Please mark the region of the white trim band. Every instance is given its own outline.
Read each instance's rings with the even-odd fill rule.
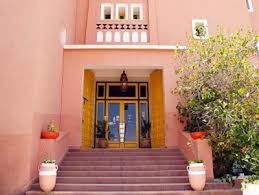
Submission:
[[[185,46],[179,45],[108,45],[98,44],[94,45],[95,44],[91,45],[64,45],[64,49],[68,50],[85,49],[117,49],[142,50],[184,50],[188,47]]]
[[[57,172],[55,171],[40,171],[39,174],[39,176],[56,176],[57,174]]]
[[[188,174],[191,175],[204,175],[207,173],[204,171],[188,171]]]

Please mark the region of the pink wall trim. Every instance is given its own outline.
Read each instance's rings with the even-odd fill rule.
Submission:
[[[192,139],[189,133],[183,132],[179,132],[178,140],[179,142],[179,147],[182,152],[187,159],[188,160],[203,160],[206,167],[207,178],[211,178],[210,179],[214,178],[213,168],[213,164],[212,149],[209,145],[207,139],[197,140]]]

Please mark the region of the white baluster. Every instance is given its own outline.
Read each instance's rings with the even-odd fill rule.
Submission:
[[[132,35],[132,42],[134,43],[138,43],[139,41],[139,37],[138,32],[133,32]]]
[[[108,31],[107,33],[106,31],[105,42],[112,42],[112,32]]]
[[[114,35],[114,42],[118,42],[116,43],[121,42],[121,36],[120,32],[115,32]]]
[[[97,31],[97,42],[103,42],[103,32],[99,31],[98,33]]]

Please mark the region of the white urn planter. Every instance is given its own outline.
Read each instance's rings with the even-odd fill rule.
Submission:
[[[206,172],[204,163],[199,161],[189,161],[189,166],[187,166],[187,168],[189,179],[190,184],[193,190],[197,191],[201,191],[205,188],[206,182]]]
[[[244,195],[258,195],[259,193],[259,184],[256,184],[248,183],[244,185],[243,194]]]
[[[39,182],[41,190],[45,192],[51,192],[55,187],[56,183],[56,179],[58,167],[55,163],[55,161],[44,161],[39,167]]]

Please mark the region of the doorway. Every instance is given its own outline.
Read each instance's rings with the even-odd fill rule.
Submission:
[[[141,135],[140,129],[141,120],[149,120],[148,93],[148,82],[134,82],[128,83],[128,88],[126,92],[122,92],[120,89],[120,83],[112,82],[96,82],[96,110],[95,112],[96,122],[105,120],[107,121],[108,131],[106,138],[108,141],[108,148],[138,148],[139,146],[140,135]],[[97,142],[97,138],[95,135],[95,147]]]

